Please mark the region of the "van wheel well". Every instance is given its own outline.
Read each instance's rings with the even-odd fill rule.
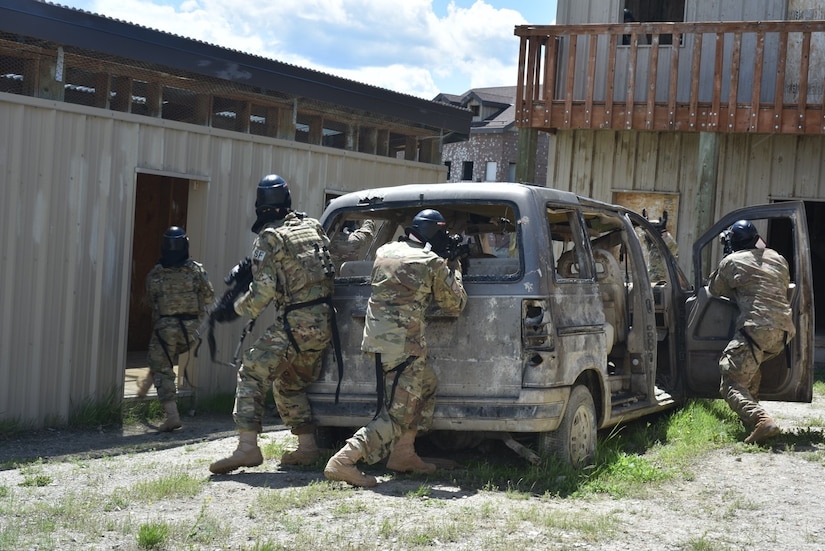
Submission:
[[[582,384],[578,384],[573,387],[559,427],[553,431],[538,434],[538,446],[541,456],[552,457],[564,463],[577,468],[592,464],[595,458],[595,454],[597,435],[597,419],[593,396],[589,388]]]

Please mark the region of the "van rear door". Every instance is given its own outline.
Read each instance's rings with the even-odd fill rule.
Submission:
[[[738,220],[747,219],[754,223],[768,246],[781,254],[788,260],[792,282],[788,291],[797,331],[787,350],[763,365],[759,399],[764,400],[810,402],[812,398],[814,354],[813,291],[809,238],[804,206],[801,201],[789,201],[743,208],[727,214],[696,241],[693,247],[694,293],[687,301],[686,348],[686,362],[684,374],[686,396],[719,398],[720,375],[718,365],[722,351],[734,333],[738,310],[735,304],[725,299],[708,296],[707,279],[722,257],[722,247],[719,241],[719,234]]]

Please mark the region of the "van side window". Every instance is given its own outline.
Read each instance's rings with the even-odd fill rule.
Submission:
[[[549,232],[553,257],[556,261],[556,277],[561,280],[578,279],[593,279],[592,264],[583,243],[583,236],[576,211],[569,209],[547,208],[546,213],[549,226]]]

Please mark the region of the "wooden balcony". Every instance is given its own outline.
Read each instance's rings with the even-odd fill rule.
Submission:
[[[765,21],[741,22],[645,23],[556,26],[517,26],[514,34],[520,37],[518,89],[516,99],[516,124],[521,127],[552,131],[559,129],[625,129],[659,131],[789,134],[825,134],[825,21]]]

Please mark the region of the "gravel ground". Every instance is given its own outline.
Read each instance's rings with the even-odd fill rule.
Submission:
[[[662,483],[651,483],[631,498],[619,499],[601,495],[578,498],[555,498],[461,486],[452,471],[441,471],[432,477],[394,476],[380,464],[369,470],[382,481],[375,489],[353,489],[342,483],[327,484],[320,467],[281,469],[276,459],[232,475],[209,476],[208,463],[233,451],[236,441],[231,418],[200,415],[186,419],[185,428],[170,434],[155,434],[150,427],[132,426],[119,432],[47,430],[0,442],[0,549],[139,549],[137,534],[141,524],[163,521],[173,528],[164,549],[366,549],[531,550],[535,549],[634,550],[825,550],[825,483],[825,446],[817,444],[787,450],[785,446],[763,449],[741,445],[728,446],[697,460],[687,473]],[[812,404],[765,403],[786,430],[821,430],[825,422],[825,402],[818,396]],[[172,473],[185,473],[199,482],[193,496],[156,500],[137,499],[135,492],[141,482],[156,480]],[[293,443],[294,439],[281,425],[268,425],[262,441]],[[45,486],[25,485],[36,475],[44,476]],[[459,459],[478,459],[483,452],[473,451]],[[15,461],[43,458],[12,469]],[[502,446],[486,453],[513,454]]]

